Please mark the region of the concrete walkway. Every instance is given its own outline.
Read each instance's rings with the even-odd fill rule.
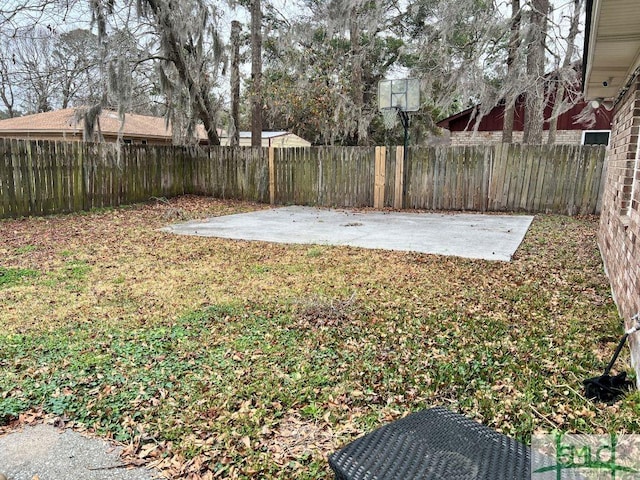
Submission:
[[[16,431],[0,437],[0,473],[5,475],[8,480],[148,480],[160,477],[143,468],[126,468],[119,456],[120,449],[103,440],[87,437],[71,430],[61,430],[51,425],[26,426]]]
[[[509,261],[523,239],[532,221],[533,216],[517,215],[449,214],[434,213],[368,212],[322,209],[310,207],[293,206],[219,217],[173,225],[161,230],[178,234],[298,244],[345,245],[365,248],[418,252],[490,260]]]

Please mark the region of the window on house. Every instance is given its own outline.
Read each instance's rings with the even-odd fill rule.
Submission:
[[[593,131],[584,131],[583,134],[582,145],[609,145],[610,131],[608,130],[595,130]]]
[[[148,140],[144,139],[142,141],[141,139],[141,144],[143,145],[147,145],[147,141]]]
[[[123,139],[123,143],[127,145],[133,144],[132,143],[132,139]]]

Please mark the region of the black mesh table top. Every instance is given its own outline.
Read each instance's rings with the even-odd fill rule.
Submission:
[[[531,478],[530,449],[519,442],[465,417],[441,407],[436,407],[413,414],[384,426],[354,441],[329,457],[329,462],[338,480],[405,480],[418,479],[441,480],[518,480]]]

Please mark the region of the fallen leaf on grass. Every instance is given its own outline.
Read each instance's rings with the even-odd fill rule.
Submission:
[[[264,440],[263,444],[273,456],[273,460],[280,465],[286,465],[291,461],[295,461],[306,456],[311,456],[315,458],[325,458],[327,454],[335,450],[337,446],[337,438],[329,424],[319,424],[315,422],[302,420],[294,415],[290,415],[281,421],[278,428],[268,440]]]
[[[597,219],[537,215],[512,263],[475,261],[415,253],[375,251],[346,247],[325,247],[309,252],[309,247],[175,236],[157,231],[175,208],[188,218],[236,213],[267,206],[197,197],[182,197],[152,204],[85,214],[0,222],[0,253],[8,266],[42,272],[31,281],[0,291],[0,332],[3,348],[0,358],[0,404],[9,425],[43,419],[36,407],[63,410],[76,429],[95,429],[102,437],[123,438],[129,462],[147,461],[161,469],[167,478],[327,478],[325,456],[360,434],[415,410],[441,403],[519,439],[559,418],[567,429],[591,433],[610,430],[637,432],[636,396],[620,403],[619,409],[584,404],[583,397],[557,385],[571,384],[578,390],[582,373],[599,370],[612,351],[620,324],[596,247]],[[302,411],[312,401],[323,408]],[[73,266],[91,266],[79,275]],[[531,415],[528,406],[534,406],[541,415]]]

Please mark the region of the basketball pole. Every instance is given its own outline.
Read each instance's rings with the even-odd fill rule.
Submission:
[[[408,171],[408,143],[409,121],[409,117],[407,112],[398,108],[398,113],[400,117],[402,125],[404,129],[404,138],[403,161],[403,193],[402,197],[403,199],[403,203],[402,207],[406,209],[405,200],[407,191]]]

